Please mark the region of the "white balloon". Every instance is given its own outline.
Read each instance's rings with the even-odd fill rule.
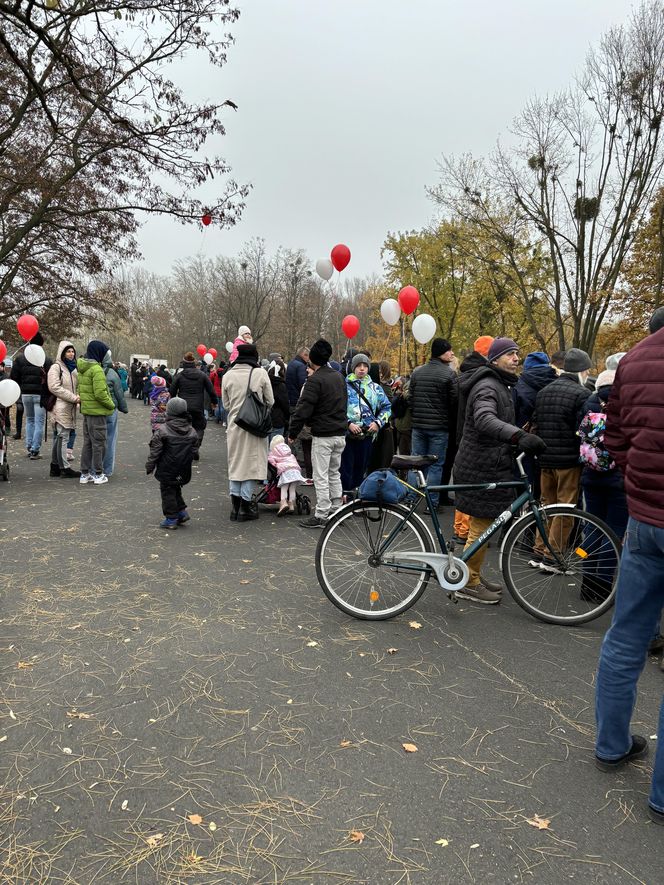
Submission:
[[[206,353],[203,357],[204,362],[209,365],[209,364],[213,362],[213,357],[211,353]]]
[[[21,394],[21,391],[18,383],[10,379],[4,379],[0,381],[0,406],[8,407],[14,404],[19,398]]]
[[[401,314],[401,309],[397,300],[390,298],[383,301],[380,308],[380,312],[383,319],[388,325],[393,326],[399,321]]]
[[[330,259],[326,258],[321,258],[316,261],[316,272],[323,280],[328,281],[331,279],[334,271],[334,267]]]
[[[43,367],[45,363],[46,357],[44,349],[40,345],[28,344],[24,351],[26,359],[33,365],[39,367]]]
[[[420,314],[413,320],[412,327],[412,331],[413,335],[420,344],[425,344],[431,340],[434,336],[436,331],[436,322],[434,318],[427,314]]]
[[[225,344],[225,348],[228,353],[230,354],[233,350],[234,346],[232,342],[231,343],[230,341]]]

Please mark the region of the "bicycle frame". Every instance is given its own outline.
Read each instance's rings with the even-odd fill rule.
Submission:
[[[463,550],[458,558],[465,562],[472,558],[484,544],[510,520],[526,503],[530,504],[530,509],[534,513],[537,527],[556,562],[560,558],[550,545],[540,511],[531,489],[522,464],[523,454],[516,459],[521,478],[517,480],[471,484],[452,484],[427,487],[422,472],[417,470],[423,491],[416,490],[418,495],[424,498],[427,502],[440,552],[442,555],[446,552],[451,556],[454,549],[454,543],[445,541],[436,510],[432,505],[431,492],[483,490],[490,491],[503,488],[522,489],[522,494],[515,499],[507,510],[503,511],[480,536],[468,548]],[[419,506],[420,500],[416,499],[412,504],[403,522],[395,526],[388,536],[374,553],[381,556],[385,552]],[[423,565],[409,564],[400,560],[397,569],[421,571]]]

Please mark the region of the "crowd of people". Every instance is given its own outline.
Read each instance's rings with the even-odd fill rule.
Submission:
[[[299,486],[314,484],[315,512],[300,521],[302,528],[319,529],[355,492],[368,472],[390,466],[394,453],[436,456],[425,472],[427,485],[490,483],[514,479],[514,451],[521,450],[535,495],[545,504],[577,504],[604,520],[624,542],[614,619],[602,645],[596,696],[597,723],[596,764],[608,772],[647,754],[647,739],[629,732],[637,685],[648,651],[664,646],[659,630],[664,589],[664,307],[652,316],[647,335],[631,352],[609,355],[596,378],[592,358],[578,347],[554,353],[528,352],[522,362],[519,344],[509,337],[478,336],[472,352],[459,362],[449,340],[433,339],[428,360],[408,375],[393,378],[389,363],[374,361],[366,349],[350,348],[338,363],[325,338],[300,348],[287,365],[278,352],[261,359],[248,326],[240,326],[228,364],[205,364],[188,351],[174,373],[134,361],[129,370],[115,362],[106,343],[93,338],[81,357],[70,340],[60,340],[53,360],[38,368],[20,354],[11,367],[11,376],[22,388],[15,439],[21,439],[21,415],[28,458],[38,460],[48,414],[52,428],[50,476],[102,485],[113,475],[118,414],[128,412],[125,391],[150,406],[148,474],[154,473],[160,485],[164,529],[174,530],[191,519],[182,494],[201,451],[207,422],[214,419],[225,426],[231,521],[258,520],[256,489],[271,483],[278,491],[277,516],[295,513]],[[457,489],[455,499],[432,492],[430,507],[454,506],[454,542],[469,547],[511,502],[513,491]],[[468,562],[470,579],[458,595],[483,605],[500,603],[502,587],[483,573],[485,545]],[[660,740],[649,806],[650,818],[664,825],[664,751]],[[538,534],[529,564],[537,572],[558,573],[558,564]],[[548,528],[552,551],[563,553],[571,529],[567,517],[554,515]],[[581,595],[593,602],[605,600],[612,586],[589,575]],[[80,471],[73,468],[78,411],[82,417]],[[664,704],[659,727],[664,733]],[[32,343],[44,344],[39,332]]]

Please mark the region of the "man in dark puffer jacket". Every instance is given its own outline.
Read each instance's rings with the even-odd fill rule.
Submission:
[[[205,415],[205,394],[209,395],[211,406],[215,406],[219,403],[209,376],[196,367],[196,362],[193,352],[187,352],[181,364],[182,368],[175,377],[170,387],[170,397],[180,397],[186,401],[192,425],[198,435],[198,445],[193,460],[199,460],[198,450],[202,444],[206,424]]]
[[[540,438],[519,428],[514,424],[514,407],[511,390],[517,379],[518,345],[510,338],[496,338],[488,351],[488,365],[475,371],[470,377],[464,431],[454,467],[455,482],[468,484],[509,481],[514,479],[512,446],[516,444],[525,452],[534,455],[543,451],[546,447]],[[456,491],[456,502],[461,511],[470,515],[470,525],[466,547],[470,546],[514,500],[514,489]],[[488,582],[480,573],[487,550],[486,544],[467,562],[470,572],[468,585],[456,595],[482,604],[495,604],[500,602],[501,585]]]
[[[21,400],[24,411],[26,449],[31,460],[35,460],[40,458],[39,450],[43,439],[46,415],[44,401],[48,393],[46,378],[52,363],[51,359],[47,358],[43,367],[36,366],[28,361],[22,351],[13,362],[10,378],[18,383],[21,389]],[[43,346],[45,340],[39,331],[28,343]]]
[[[431,358],[426,364],[415,369],[411,377],[409,389],[409,397],[412,425],[411,451],[413,455],[435,455],[438,459],[425,471],[428,486],[440,485],[449,437],[449,431],[456,413],[458,400],[457,377],[448,364],[454,357],[451,343],[441,338],[435,338],[431,346]],[[437,507],[439,494],[431,493],[432,506]]]
[[[578,505],[582,467],[579,460],[580,450],[580,439],[577,432],[585,411],[590,392],[585,386],[592,363],[588,354],[578,348],[572,348],[566,352],[563,372],[560,377],[538,393],[536,399],[535,421],[538,433],[547,445],[546,453],[540,458],[541,474],[541,499],[543,504],[565,504]],[[564,551],[571,527],[571,520],[566,517],[554,517],[549,526],[549,536],[552,547],[559,551]],[[557,571],[541,537],[538,535],[530,565],[548,572]]]
[[[515,420],[518,427],[529,429],[535,411],[536,399],[538,392],[558,378],[558,374],[555,368],[551,365],[547,354],[543,352],[531,352],[526,357],[522,372],[513,391],[515,410]],[[525,458],[523,464],[536,497],[540,498],[540,467],[538,462],[531,458]]]

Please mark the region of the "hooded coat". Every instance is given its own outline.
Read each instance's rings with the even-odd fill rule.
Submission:
[[[478,369],[484,367],[488,364],[487,360],[482,354],[477,351],[472,351],[462,362],[459,368],[460,375],[458,386],[458,402],[456,428],[456,437],[457,445],[459,444],[463,433],[468,392],[470,388],[470,384],[467,379]],[[463,385],[464,377],[466,379]]]
[[[524,368],[513,390],[515,409],[515,423],[522,428],[531,421],[535,410],[536,397],[539,391],[558,378],[556,371],[552,366],[537,365],[530,368]]]
[[[128,414],[128,408],[124,394],[124,391],[120,377],[113,367],[112,363],[112,359],[109,352],[104,358],[102,362],[109,392],[117,410],[125,414]]]
[[[56,396],[56,401],[50,415],[53,421],[70,430],[75,428],[76,420],[78,374],[76,369],[70,370],[63,361],[63,352],[74,345],[69,340],[61,340],[58,346],[57,356],[55,361],[48,370],[47,381],[49,391]]]
[[[99,416],[110,416],[115,410],[115,404],[109,392],[104,371],[101,364],[97,360],[83,357],[77,360],[78,378],[78,393],[81,400],[80,407],[82,415]]]
[[[237,362],[225,372],[222,390],[222,402],[228,413],[227,422],[228,474],[230,481],[265,480],[267,476],[267,466],[268,444],[267,438],[260,438],[244,430],[234,423],[235,419],[247,395],[250,374],[252,365]],[[254,367],[251,376],[251,390],[257,393],[262,401],[271,407],[275,404],[272,389],[267,372],[262,367]]]
[[[185,415],[166,415],[165,422],[156,429],[149,443],[150,452],[146,465],[146,469],[149,474],[155,469],[155,476],[160,482],[173,483],[183,485],[189,482],[191,478],[191,467],[198,441],[198,436],[191,423],[190,417],[187,412]]]
[[[514,406],[511,392],[517,377],[488,364],[462,377],[461,382],[466,388],[467,402],[463,434],[454,466],[454,483],[488,483],[514,480],[514,462],[512,448],[512,437],[520,432],[514,421]],[[456,508],[462,512],[478,518],[494,519],[510,506],[515,497],[515,490],[510,488],[493,490],[455,491]]]

